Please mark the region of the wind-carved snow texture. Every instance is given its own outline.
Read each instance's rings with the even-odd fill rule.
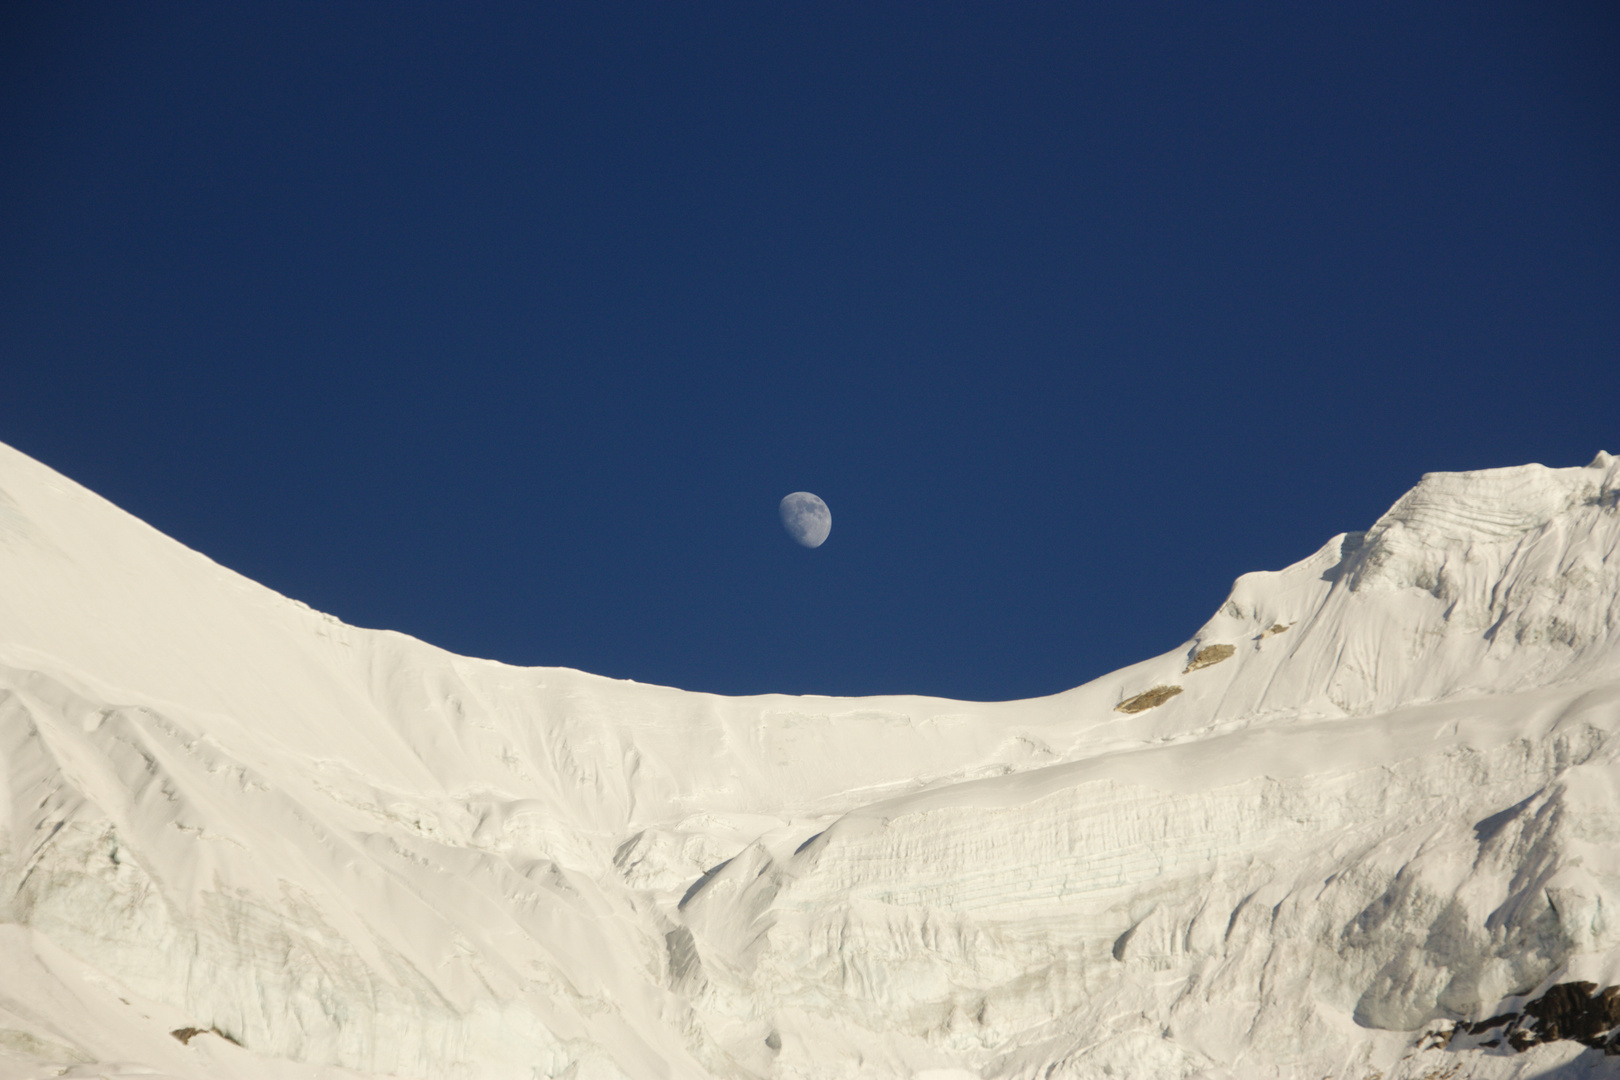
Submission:
[[[214,565],[16,451],[0,452],[0,1077],[633,1077],[1502,1077],[1614,1075],[1620,979],[1620,463],[1602,454],[1589,467],[1429,475],[1366,532],[1345,534],[1286,571],[1245,575],[1212,620],[1176,650],[1049,699],[991,704],[920,698],[728,698],[457,657],[402,635],[348,627]]]

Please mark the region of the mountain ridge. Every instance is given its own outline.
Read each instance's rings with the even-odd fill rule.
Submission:
[[[0,945],[21,975],[0,983],[0,1077],[142,1067],[178,1076],[385,1075],[443,1076],[1234,1075],[1409,1075],[1462,1062],[1482,1077],[1595,1067],[1584,1043],[1415,1048],[1426,1024],[1480,1021],[1569,975],[1615,985],[1620,871],[1597,838],[1620,837],[1613,735],[1620,724],[1620,463],[1429,474],[1364,533],[1344,533],[1288,569],[1242,576],[1219,611],[1180,648],[1047,698],[989,704],[926,698],[726,697],[455,656],[401,634],[352,628],[216,565],[10,448],[0,447],[0,703],[6,844],[0,857]],[[94,1005],[46,1007],[74,986],[106,985]],[[1167,686],[1179,692],[1135,714],[1117,706]]]

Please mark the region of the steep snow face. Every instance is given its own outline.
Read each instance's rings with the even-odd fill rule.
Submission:
[[[1281,572],[1248,574],[1238,580],[1228,601],[1189,645],[1185,660],[1215,643],[1234,647],[1233,659],[1180,678],[1180,653],[1133,668],[1125,693],[1154,682],[1186,685],[1187,692],[1156,713],[1162,734],[1227,720],[1250,720],[1270,715],[1318,717],[1360,715],[1464,695],[1489,695],[1613,674],[1620,652],[1620,567],[1615,560],[1617,463],[1601,453],[1588,468],[1550,469],[1540,466],[1427,476],[1366,532],[1337,536],[1315,555]]]
[[[1221,610],[1183,647],[1050,699],[989,704],[917,698],[726,698],[457,657],[403,636],[348,627],[214,565],[28,458],[0,446],[0,1076],[99,1075],[136,1067],[178,1077],[399,1076],[1419,1076],[1456,1067],[1484,1077],[1602,1068],[1602,1047],[1450,1033],[1449,1022],[1535,1014],[1553,983],[1620,984],[1620,742],[1620,463],[1603,453],[1588,467],[1429,475],[1365,533],[1345,534],[1286,571],[1245,575]]]

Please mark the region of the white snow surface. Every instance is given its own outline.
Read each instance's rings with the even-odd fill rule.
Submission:
[[[456,656],[398,633],[353,628],[220,567],[19,452],[0,446],[0,1079],[111,1076],[196,1078],[1037,1077],[1505,1077],[1612,1075],[1619,1060],[1565,1041],[1514,1052],[1437,1046],[1445,1021],[1488,1018],[1563,980],[1620,983],[1620,462],[1429,475],[1366,532],[1341,535],[1287,570],[1244,575],[1211,621],[1175,650],[1049,698],[994,704],[907,697],[725,697]],[[1115,706],[1169,685],[1183,692],[1134,714]]]

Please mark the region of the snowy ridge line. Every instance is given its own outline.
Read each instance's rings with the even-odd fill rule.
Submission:
[[[1620,463],[1602,453],[1588,467],[1430,474],[1367,530],[1343,534],[1291,568],[1242,576],[1219,611],[1179,648],[1059,695],[1022,702],[716,696],[455,656],[404,635],[353,628],[221,568],[14,450],[0,446],[0,1079],[130,1073],[179,1077],[1171,1077],[1572,1076],[1604,1073],[1620,957]]]

